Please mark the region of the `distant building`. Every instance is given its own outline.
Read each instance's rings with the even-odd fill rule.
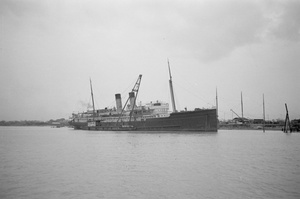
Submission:
[[[253,122],[253,124],[262,124],[263,123],[263,119],[254,119]]]

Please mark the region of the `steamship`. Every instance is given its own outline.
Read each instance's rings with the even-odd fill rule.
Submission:
[[[112,108],[98,109],[97,111],[94,107],[94,102],[92,84],[90,79],[91,94],[93,106],[93,110],[89,110],[83,113],[73,114],[69,123],[74,129],[108,131],[184,131],[207,132],[217,132],[217,111],[215,108],[209,109],[201,109],[197,108],[191,111],[186,110],[184,111],[177,111],[175,104],[172,79],[169,62],[168,63],[170,80],[169,81],[173,112],[169,111],[169,104],[165,102],[159,101],[151,102],[144,105],[137,105],[136,101],[139,89],[141,83],[142,75],[139,76],[124,105],[122,103],[121,93],[115,94],[116,107]]]

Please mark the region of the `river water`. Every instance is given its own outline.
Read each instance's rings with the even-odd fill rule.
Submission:
[[[273,198],[300,198],[300,133],[285,134],[279,131],[266,131],[268,132],[245,130],[222,130],[214,134],[179,133],[119,132],[81,131],[67,128],[33,127],[0,127],[0,198],[28,198],[32,199],[55,198],[162,198],[180,199],[185,198]]]

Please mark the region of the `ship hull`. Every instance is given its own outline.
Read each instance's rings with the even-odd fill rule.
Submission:
[[[171,113],[169,117],[158,118],[154,118],[138,121],[133,118],[131,122],[118,122],[120,123],[112,122],[96,122],[96,126],[89,126],[87,122],[80,122],[82,123],[77,122],[69,123],[76,129],[92,130],[107,131],[183,131],[206,132],[217,132],[218,121],[217,120],[216,109],[206,109],[204,110],[188,111],[173,113]]]

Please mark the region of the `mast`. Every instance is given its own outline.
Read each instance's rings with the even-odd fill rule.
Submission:
[[[218,98],[217,87],[216,89],[216,107],[217,117],[218,119]]]
[[[169,60],[168,61],[168,66],[170,79],[169,80],[169,84],[170,88],[171,98],[172,104],[173,112],[177,112],[176,109],[175,101],[174,97],[174,93],[173,88],[172,79],[170,67]]]
[[[91,79],[90,77],[90,83],[91,93],[93,108],[93,120],[95,115],[95,110],[94,101],[93,92]]]
[[[243,115],[243,102],[242,91],[241,94],[241,108],[242,118],[244,118]]]
[[[264,97],[264,93],[263,95],[263,132],[265,132],[265,106]]]
[[[216,112],[217,124],[217,128],[219,128],[219,124],[218,113],[218,98],[217,87],[216,90]]]

